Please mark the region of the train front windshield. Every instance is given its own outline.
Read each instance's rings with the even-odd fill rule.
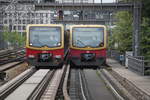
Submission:
[[[57,47],[61,46],[61,29],[60,27],[56,27],[40,26],[33,26],[29,28],[29,34],[30,46],[37,47],[41,47],[45,46],[50,47]]]
[[[73,46],[81,48],[88,47],[92,47],[94,48],[99,47],[103,47],[104,45],[104,28],[96,27],[75,27],[77,28],[73,28],[72,33]]]

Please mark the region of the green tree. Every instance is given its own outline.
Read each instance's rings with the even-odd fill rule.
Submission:
[[[118,12],[116,15],[116,19],[119,21],[116,22],[116,26],[113,30],[113,34],[112,35],[109,39],[109,45],[111,45],[111,47],[117,49],[121,52],[126,52],[124,51],[132,50],[132,25],[133,19],[131,13],[130,13],[126,11],[120,11],[122,12]],[[117,44],[118,46],[117,48],[113,45]]]
[[[114,28],[113,33],[114,34],[110,37],[109,41],[109,45],[113,45],[113,47],[110,48],[114,48],[114,47],[114,44],[117,43],[119,45],[118,48],[115,48],[116,49],[120,50],[121,51],[131,50],[132,32],[132,21],[131,14],[126,12],[119,12],[118,14],[117,12],[116,18],[119,19],[117,23],[116,24],[116,28]],[[143,1],[141,2],[142,4],[142,20],[141,29],[141,33],[140,40],[141,38],[140,48],[141,54],[143,57],[144,55],[146,59],[150,59],[150,12],[149,14],[150,10],[150,0],[122,0],[123,2],[138,1]]]
[[[141,32],[141,42],[140,47],[141,45],[141,55],[145,56],[145,59],[150,59],[150,12],[149,14],[150,10],[150,5],[149,7],[150,3],[150,0],[142,0],[142,17]]]
[[[3,33],[4,41],[11,46],[15,47],[19,47],[24,45],[25,40],[25,36],[20,36],[22,35],[17,32],[18,31],[10,32],[8,28],[8,27],[5,26],[3,30]]]
[[[142,0],[142,16],[145,17],[149,17],[150,19],[150,12],[149,14],[150,10],[150,0]]]
[[[141,48],[140,52],[141,50],[141,55],[145,56],[146,59],[150,58],[150,26],[149,22],[150,24],[150,19],[145,17],[143,17],[142,23],[141,28],[142,26],[141,37]]]

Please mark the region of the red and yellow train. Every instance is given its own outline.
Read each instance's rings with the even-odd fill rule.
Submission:
[[[57,66],[61,66],[63,64],[64,58],[64,51],[65,53],[64,46],[64,29],[63,25],[51,24],[32,24],[27,26],[26,44],[26,54],[27,60],[29,64],[37,67],[44,66],[52,67]]]
[[[106,27],[102,25],[72,25],[70,29],[70,53],[69,51],[70,62],[72,65],[79,66],[99,66],[105,63],[106,61],[106,38],[107,36],[106,31]]]

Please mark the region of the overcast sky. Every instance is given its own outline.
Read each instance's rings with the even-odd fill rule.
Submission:
[[[111,3],[117,1],[115,0],[102,0],[103,3]],[[100,0],[95,0],[95,3],[100,3],[102,1]]]

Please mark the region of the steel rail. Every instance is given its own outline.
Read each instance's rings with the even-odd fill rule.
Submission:
[[[116,98],[116,99],[120,100],[124,100],[124,99],[116,90],[108,80],[102,71],[104,69],[100,70],[98,68],[97,72],[101,75],[99,77],[103,79],[107,87],[109,87],[109,88],[112,92]]]
[[[17,51],[9,53],[5,54],[1,54],[0,57],[0,59],[7,58],[5,57],[10,57],[18,55],[21,55],[26,54],[24,52],[20,51]]]
[[[36,70],[32,68],[28,70],[27,73],[24,73],[26,74],[21,77],[18,76],[19,78],[12,80],[13,81],[9,83],[9,82],[5,84],[5,85],[0,88],[0,97],[2,100],[8,96],[10,94],[18,87],[32,75],[36,72]]]
[[[64,80],[63,86],[63,90],[64,100],[71,100],[69,95],[67,91],[67,85],[69,74],[70,69],[70,65],[68,65],[66,73]]]
[[[5,65],[1,66],[0,68],[0,72],[3,72],[10,69],[15,67],[25,62],[23,61],[19,62],[17,62],[13,64],[11,64],[11,65],[6,67]]]
[[[83,77],[81,75],[81,71],[79,71],[79,77],[81,89],[81,93],[82,93],[83,100],[87,100],[87,99],[84,92],[83,85],[81,77]]]
[[[0,52],[0,56],[7,55],[11,54],[11,53],[19,51],[20,52],[25,49],[21,48],[22,49],[19,48],[17,49],[13,50],[15,49],[11,50],[10,49]]]
[[[87,86],[87,82],[85,78],[84,72],[80,69],[71,69],[70,73],[71,72],[70,80],[69,83],[70,81],[69,85],[70,89],[69,87],[69,95],[70,99],[77,100],[75,99],[84,100],[94,100],[92,99],[91,99],[91,95],[90,94]]]
[[[84,70],[79,70],[79,76],[80,84],[82,95],[83,100],[93,100],[93,98],[92,98],[90,93],[89,90],[87,83],[87,80],[85,76]],[[83,86],[83,84],[84,84],[84,85]]]
[[[21,61],[19,60],[23,61],[21,59],[25,57],[24,55],[25,53],[21,51],[16,51],[9,53],[5,54],[5,53],[2,55],[0,55],[0,62],[1,60],[0,65],[2,65],[12,62],[17,61]],[[16,57],[13,57],[14,56]]]
[[[55,73],[54,77],[52,79],[49,83],[48,87],[47,88],[43,94],[40,99],[41,100],[47,99],[54,100],[59,96],[60,98],[60,94],[59,93],[62,87],[64,78],[65,77],[66,67],[68,67],[64,64],[62,69],[58,69]]]

